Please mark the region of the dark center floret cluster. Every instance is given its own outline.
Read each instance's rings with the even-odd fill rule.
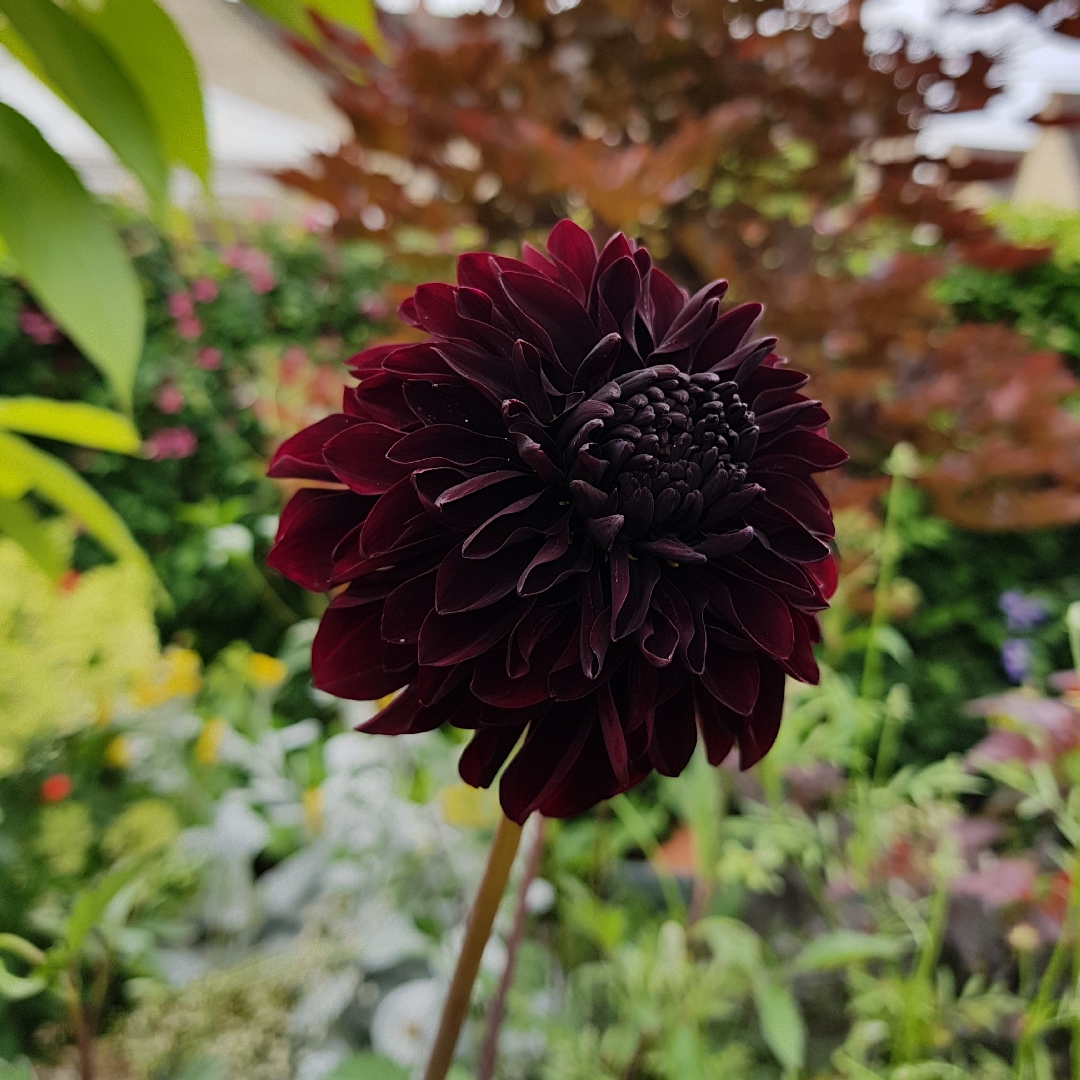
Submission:
[[[614,379],[568,413],[560,427],[559,440],[577,506],[595,543],[609,550],[614,543],[671,536],[685,537],[710,526],[721,500],[743,488],[759,432],[753,412],[739,397],[737,384],[714,373],[686,374],[673,365],[658,365]]]

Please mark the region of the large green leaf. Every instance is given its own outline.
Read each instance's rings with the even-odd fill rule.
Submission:
[[[120,242],[99,204],[89,195],[68,163],[47,144],[33,125],[12,108],[0,102],[0,234],[35,298],[110,381],[125,408],[130,404],[132,385],[142,346],[145,316],[140,284]]]
[[[62,402],[44,398],[26,396],[14,398],[0,397],[0,428],[54,439],[94,448],[128,454],[136,453],[141,445],[140,435],[129,419],[119,414],[80,402]]]
[[[51,81],[86,122],[112,147],[120,161],[134,172],[156,205],[163,206],[167,195],[168,170],[154,118],[138,87],[106,45],[80,21],[51,0],[0,0],[0,9],[32,52]]]
[[[165,155],[169,162],[184,165],[206,183],[209,179],[211,165],[198,71],[184,40],[167,13],[152,0],[106,0],[98,5],[73,5],[73,13],[104,42],[137,86],[154,119]]]
[[[146,557],[122,520],[101,496],[64,463],[41,451],[19,436],[0,430],[0,473],[24,485],[24,490],[32,489],[48,501],[81,521],[89,533],[117,557],[131,559],[148,566]]]
[[[0,533],[5,534],[21,546],[49,577],[55,581],[64,573],[68,564],[66,554],[47,529],[42,526],[26,499],[18,501],[0,498]]]

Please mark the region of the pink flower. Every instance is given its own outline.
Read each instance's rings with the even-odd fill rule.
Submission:
[[[47,317],[40,312],[30,309],[26,309],[21,312],[19,319],[19,324],[21,331],[39,345],[45,345],[54,344],[60,340],[60,332],[56,325]]]
[[[198,352],[196,361],[199,367],[206,371],[216,370],[221,367],[222,358],[222,354],[221,350],[215,347],[204,347]]]
[[[170,459],[183,459],[194,454],[198,446],[198,440],[194,433],[187,427],[162,428],[155,432],[144,442],[143,449],[144,456],[155,461]]]
[[[168,311],[173,319],[178,320],[192,317],[194,313],[194,304],[191,295],[186,292],[173,292],[168,299]]]
[[[252,289],[258,294],[264,294],[273,289],[276,283],[270,258],[266,253],[256,249],[233,245],[225,249],[222,255],[223,260],[227,265],[243,272],[247,278]]]
[[[291,345],[284,350],[281,360],[281,378],[284,383],[291,383],[296,381],[309,363],[309,358],[304,348],[298,345]]]
[[[359,312],[374,320],[383,320],[389,315],[389,306],[386,300],[377,293],[364,293],[357,297],[357,308]]]
[[[179,412],[185,404],[183,393],[175,386],[171,384],[163,384],[158,390],[155,400],[157,407],[162,413],[171,414]]]
[[[217,283],[214,279],[207,277],[201,277],[196,279],[192,283],[191,290],[195,301],[202,303],[209,303],[216,299],[219,290]]]
[[[184,340],[193,340],[198,338],[202,332],[202,325],[199,318],[192,316],[179,319],[176,324],[177,335]]]

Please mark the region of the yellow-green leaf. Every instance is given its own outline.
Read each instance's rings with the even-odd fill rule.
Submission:
[[[64,573],[68,566],[66,554],[53,538],[49,530],[43,527],[33,510],[25,500],[17,501],[0,498],[0,533],[5,534],[21,546],[24,550],[54,582]]]
[[[109,380],[124,406],[128,406],[143,339],[145,314],[139,282],[120,242],[100,206],[84,188],[74,171],[22,115],[0,102],[0,235],[37,301]]]
[[[198,71],[184,40],[169,16],[154,0],[105,0],[98,5],[74,5],[71,9],[78,19],[105,43],[138,88],[155,121],[164,153],[169,162],[185,166],[206,183],[209,179],[211,164]]]
[[[310,7],[326,19],[339,24],[359,34],[380,59],[387,60],[390,54],[378,26],[375,6],[373,0],[311,0]]]
[[[128,454],[135,454],[142,444],[139,434],[129,419],[117,413],[79,402],[62,402],[44,398],[25,396],[13,398],[0,397],[0,427],[26,434],[41,436],[93,448]]]
[[[43,963],[45,959],[45,954],[31,942],[20,936],[9,933],[0,933],[0,949],[19,957],[29,964],[37,966]]]
[[[275,21],[285,28],[306,39],[311,40],[315,38],[314,28],[307,14],[305,6],[297,0],[248,0],[249,5]]]
[[[147,566],[146,557],[123,521],[91,486],[63,462],[39,450],[20,436],[0,430],[0,474],[9,469],[29,479],[30,485],[38,494],[58,508],[78,519],[92,536],[119,558],[135,560]]]
[[[7,970],[4,964],[0,961],[0,999],[20,1000],[34,996],[46,989],[46,984],[43,980],[36,978],[27,978],[16,976]]]
[[[33,996],[45,989],[46,984],[43,979],[36,977],[19,977],[8,971],[0,960],[0,999],[19,1000]],[[0,950],[13,954],[36,968],[45,961],[45,954],[30,942],[14,934],[5,933],[0,935]]]
[[[36,57],[42,69],[84,120],[112,147],[120,161],[134,172],[155,204],[163,207],[167,191],[168,171],[153,116],[138,87],[105,44],[81,22],[51,0],[0,0],[0,9]]]

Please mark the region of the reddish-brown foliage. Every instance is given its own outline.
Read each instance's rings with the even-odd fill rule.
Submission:
[[[946,162],[921,162],[914,153],[914,134],[927,111],[923,95],[942,78],[935,58],[912,64],[903,53],[867,58],[855,1],[830,16],[783,12],[772,0],[584,0],[572,10],[552,15],[539,0],[516,0],[513,17],[397,21],[387,27],[397,59],[390,69],[328,26],[329,50],[307,54],[337,78],[336,99],[353,120],[357,141],[285,180],[336,206],[340,235],[392,237],[396,226],[410,226],[434,237],[433,250],[450,250],[454,228],[479,226],[490,244],[512,247],[570,213],[590,221],[600,240],[619,228],[642,238],[671,274],[692,288],[720,275],[733,281],[733,295],[767,301],[766,327],[814,378],[813,387],[835,417],[831,432],[853,455],[844,486],[849,492],[870,491],[884,453],[900,437],[913,442],[936,462],[923,480],[942,513],[968,528],[1023,528],[1080,520],[1080,480],[1074,448],[1076,425],[1061,403],[1075,388],[1059,359],[1029,352],[1022,338],[999,329],[949,328],[947,311],[927,297],[926,287],[943,265],[906,240],[916,225],[931,241],[939,229],[945,257],[1010,271],[1044,259],[1046,251],[1022,251],[1002,242],[971,211],[957,212],[951,202],[962,183],[1008,176],[1014,162],[957,156]],[[859,277],[843,272],[844,256],[887,223],[906,250]],[[979,56],[955,85],[951,108],[977,108],[989,96],[982,81],[991,61]],[[984,404],[995,393],[1022,402],[1013,411]],[[783,29],[771,37],[759,33],[766,12]],[[367,75],[362,85],[346,77],[359,69]]]

